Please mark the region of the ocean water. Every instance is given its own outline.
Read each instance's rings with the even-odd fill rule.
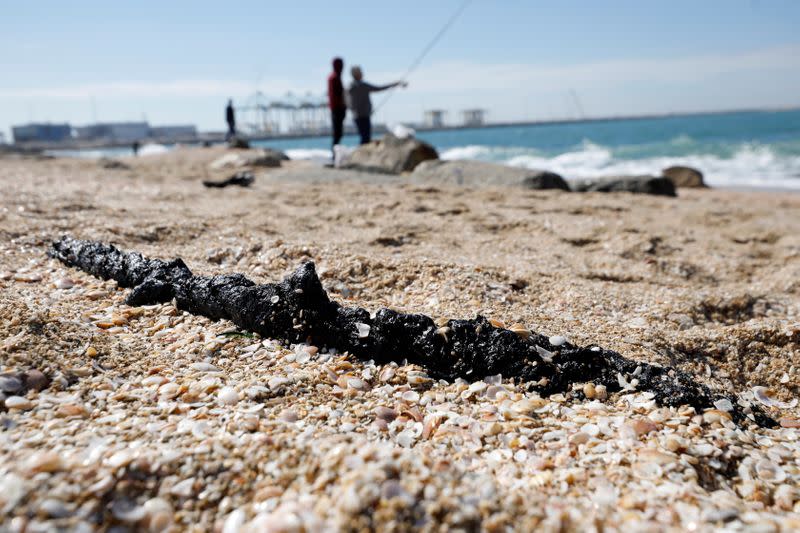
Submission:
[[[800,190],[800,110],[712,114],[642,119],[531,125],[514,127],[491,127],[442,131],[418,132],[416,136],[435,146],[443,159],[473,159],[513,166],[554,171],[568,179],[627,174],[658,174],[666,167],[679,164],[700,168],[710,186],[774,188]],[[330,157],[329,138],[316,138],[257,141],[255,146],[267,146],[283,150],[292,158],[326,160]],[[97,150],[52,152],[59,155],[90,157],[131,155],[128,147]],[[140,155],[163,152],[172,146],[150,145],[143,147]],[[343,144],[357,146],[356,136],[345,136]]]
[[[514,166],[554,171],[569,179],[620,174],[659,174],[662,169],[677,164],[693,166],[704,172],[707,182],[713,186],[783,188],[800,190],[800,110],[767,112],[744,112],[641,119],[509,127],[493,127],[417,133],[417,137],[435,145],[442,159],[473,159]],[[285,150],[291,158],[329,158],[329,140],[320,138],[264,141],[259,144]],[[350,135],[342,141],[354,147],[358,139]]]

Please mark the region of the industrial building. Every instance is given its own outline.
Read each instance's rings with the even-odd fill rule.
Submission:
[[[150,125],[146,122],[119,122],[115,123],[99,123],[75,128],[76,136],[79,140],[106,140],[118,142],[131,142],[148,138],[150,134]]]
[[[33,123],[29,124],[11,127],[15,143],[44,142],[58,142],[66,140],[70,138],[72,133],[72,129],[70,125],[66,123],[61,124],[41,123]]]
[[[197,128],[193,125],[167,125],[165,126],[154,126],[149,128],[149,137],[153,139],[193,139],[197,137]]]
[[[478,127],[483,125],[485,121],[485,117],[487,112],[483,109],[467,109],[462,111],[463,121],[464,126],[474,127]]]
[[[429,110],[425,111],[424,116],[424,122],[425,126],[433,128],[440,128],[444,126],[444,118],[447,111],[436,109],[434,110]]]

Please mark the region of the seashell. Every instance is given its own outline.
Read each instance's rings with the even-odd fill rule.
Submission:
[[[170,494],[177,496],[182,497],[188,498],[194,494],[194,488],[195,478],[189,478],[179,482],[175,485],[169,490]]]
[[[595,399],[600,400],[604,400],[608,398],[607,388],[605,385],[599,384],[601,385],[595,385]]]
[[[396,410],[383,406],[377,406],[374,410],[376,417],[385,421],[390,422],[397,418],[398,414]]]
[[[369,336],[370,330],[370,326],[367,324],[356,322],[355,324],[357,331],[358,338],[365,338]]]
[[[224,521],[221,533],[238,533],[243,530],[246,519],[245,511],[241,508],[240,508],[230,512]]]
[[[279,416],[280,420],[285,421],[283,422],[293,423],[299,420],[298,414],[295,410],[290,408],[291,409],[284,409]]]
[[[7,409],[14,409],[23,411],[33,409],[33,402],[24,397],[18,396],[11,396],[6,398],[4,403]]]
[[[714,403],[715,408],[721,411],[729,412],[733,411],[733,405],[730,400],[726,398],[721,398],[723,399],[716,400]]]
[[[351,377],[346,380],[346,386],[352,389],[362,391],[368,389],[368,385],[364,380],[355,377]]]
[[[159,533],[168,529],[174,523],[174,513],[170,504],[165,500],[161,498],[152,498],[143,504],[149,518],[148,529],[154,533]]]
[[[60,500],[51,498],[47,498],[39,504],[39,511],[50,518],[64,518],[70,515],[70,511],[65,504],[65,503]]]
[[[86,409],[83,405],[75,404],[64,404],[59,407],[55,412],[55,416],[61,418],[66,418],[75,416],[84,417],[87,415]]]
[[[752,390],[755,399],[764,405],[770,407],[774,407],[782,409],[789,409],[793,408],[797,405],[798,401],[796,398],[789,402],[783,402],[775,399],[769,396],[769,391],[766,387],[760,386],[756,386],[752,388]]]
[[[637,437],[657,430],[657,426],[649,420],[641,419],[637,419],[627,423],[631,428]]]
[[[68,278],[59,278],[55,283],[55,287],[63,290],[68,289],[74,287],[75,283],[72,279]]]
[[[761,480],[773,483],[781,483],[786,480],[787,476],[785,471],[778,465],[766,459],[762,459],[756,463],[755,468],[756,473]]]
[[[26,462],[25,470],[35,473],[45,472],[48,473],[56,472],[62,470],[65,466],[60,455],[55,452],[49,451],[41,451],[33,454]]]
[[[288,377],[278,376],[270,379],[267,384],[270,389],[274,391],[291,382]]]
[[[551,362],[554,356],[554,353],[549,351],[544,348],[540,346],[536,345],[535,348],[539,356],[546,362]]]
[[[387,382],[391,380],[395,375],[396,371],[394,366],[389,365],[384,367],[379,374],[379,378],[381,382]]]
[[[441,414],[433,414],[425,417],[423,424],[422,439],[430,439],[434,434],[436,430],[442,422],[443,418]]]
[[[109,457],[106,461],[106,465],[114,469],[126,466],[132,462],[134,458],[134,454],[130,449],[125,449],[116,452]]]
[[[521,324],[516,323],[509,327],[509,330],[515,333],[523,339],[527,340],[531,336],[531,331]]]
[[[114,485],[116,481],[115,477],[111,475],[107,475],[88,487],[87,491],[94,494],[102,494],[108,492]]]
[[[203,362],[197,362],[190,365],[191,369],[200,372],[222,372],[222,370],[218,367],[209,363]]]
[[[564,345],[567,341],[567,340],[564,336],[558,335],[553,336],[549,337],[548,341],[552,346],[556,347]]]
[[[219,400],[222,404],[231,406],[235,405],[239,402],[240,398],[239,394],[236,390],[231,387],[222,387],[218,392],[218,396]]]
[[[407,381],[410,386],[415,387],[423,386],[428,384],[432,382],[432,381],[427,374],[423,372],[413,371],[409,371],[407,375]]]
[[[487,320],[491,325],[497,328],[501,328],[503,329],[506,327],[504,322],[500,320],[491,318]]]
[[[634,475],[643,479],[652,480],[661,478],[663,474],[663,470],[658,462],[646,461],[638,461],[633,464],[632,469]]]
[[[158,395],[169,399],[176,397],[180,391],[180,387],[177,383],[169,382],[159,387],[158,391]]]
[[[166,377],[158,375],[152,375],[142,380],[142,385],[146,387],[155,385],[159,386],[169,381]]]
[[[116,519],[126,523],[133,524],[139,522],[147,516],[147,510],[142,506],[138,506],[135,502],[128,500],[117,500],[112,503],[111,510],[112,514]]]
[[[419,393],[415,391],[411,390],[412,391],[406,391],[402,393],[401,398],[406,401],[412,403],[416,403],[419,401],[420,397]]]
[[[584,444],[590,440],[591,436],[587,433],[581,431],[571,435],[568,439],[569,443],[577,445]]]

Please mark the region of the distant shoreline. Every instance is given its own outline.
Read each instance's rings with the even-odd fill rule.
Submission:
[[[583,124],[624,121],[633,121],[702,116],[711,116],[746,113],[770,113],[800,111],[800,106],[780,108],[762,108],[727,110],[626,115],[574,118],[493,122],[480,125],[445,125],[434,127],[418,124],[409,124],[418,132],[453,131],[465,130],[577,124]],[[86,150],[102,148],[129,147],[132,143],[127,141],[101,140],[103,141],[77,141],[53,143],[29,143],[5,145],[0,147],[4,151],[29,150]],[[141,143],[202,145],[204,143],[216,144],[225,142],[225,134],[221,132],[207,132],[197,137],[191,138],[180,137],[165,139],[143,139]],[[241,135],[249,141],[262,141],[322,138],[330,136],[329,130],[308,132],[286,133],[274,135]],[[385,124],[375,124],[374,130],[378,135],[387,132]]]

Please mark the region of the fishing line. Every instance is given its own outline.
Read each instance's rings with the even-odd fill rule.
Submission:
[[[471,2],[473,0],[465,0],[441,28],[438,32],[417,57],[412,63],[404,75],[399,80],[404,83],[407,79],[421,63],[427,55],[435,46]],[[373,116],[380,108],[384,106],[394,93],[394,88],[386,93],[386,97],[372,110]]]

